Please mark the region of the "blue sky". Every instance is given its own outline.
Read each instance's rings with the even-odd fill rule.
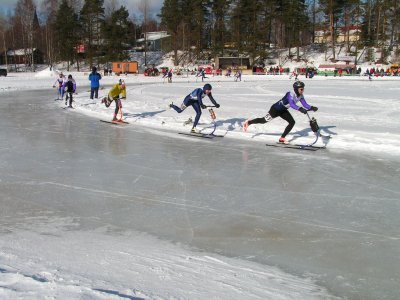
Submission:
[[[132,16],[134,14],[139,15],[140,13],[138,10],[138,4],[142,2],[144,0],[119,0],[119,4],[125,6],[129,11]],[[159,13],[161,8],[163,4],[163,0],[146,0],[148,3],[148,7],[149,15],[155,18],[158,13]],[[0,13],[6,14],[8,12],[13,12],[15,8],[17,1],[18,0],[0,0]],[[37,6],[40,10],[40,4],[41,4],[43,0],[34,0],[34,1],[37,5]],[[104,1],[107,2],[107,0]]]

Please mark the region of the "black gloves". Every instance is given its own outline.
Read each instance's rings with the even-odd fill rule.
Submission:
[[[216,103],[218,104],[215,104],[215,107],[218,108],[220,107],[220,104]]]
[[[312,106],[311,105],[311,109],[309,109],[315,112],[318,110],[318,107]]]
[[[301,113],[306,114],[307,113],[306,109],[305,109],[302,107],[300,107],[299,110]]]
[[[201,108],[204,109],[208,108],[205,106],[207,105],[202,104],[201,103]]]

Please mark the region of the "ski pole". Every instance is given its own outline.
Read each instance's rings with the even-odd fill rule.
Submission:
[[[117,116],[119,112],[121,116],[119,120],[120,121],[122,121],[123,114],[122,111],[122,107],[121,100],[122,99],[118,98],[118,111]]]

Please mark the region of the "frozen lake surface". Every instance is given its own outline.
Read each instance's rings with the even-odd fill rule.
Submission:
[[[396,154],[351,150],[346,148],[313,152],[264,147],[264,141],[229,138],[209,140],[182,137],[168,129],[138,125],[119,127],[105,124],[72,110],[63,110],[49,100],[48,91],[3,92],[0,113],[0,158],[0,225],[0,296],[40,299],[49,284],[61,299],[86,296],[91,299],[185,298],[189,299],[242,297],[248,299],[327,299],[335,297],[349,299],[398,299],[400,282],[399,160]],[[198,272],[180,269],[179,261],[173,262],[176,251],[183,257],[202,257],[203,261],[187,268],[199,268]],[[383,123],[384,131],[399,133],[399,123]],[[164,250],[151,263],[143,263],[157,247]],[[235,277],[232,270],[212,269],[215,265],[229,265],[237,268]],[[251,281],[261,273],[270,275],[256,283]],[[350,85],[339,93],[353,95]],[[137,256],[141,256],[142,270],[134,263]],[[370,131],[378,137],[381,130],[375,126]],[[357,115],[357,108],[352,101],[348,107]],[[214,273],[221,272],[223,278],[213,278]],[[196,275],[187,280],[184,274]],[[218,282],[214,287],[206,280]]]

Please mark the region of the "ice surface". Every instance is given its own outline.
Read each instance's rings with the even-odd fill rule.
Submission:
[[[3,92],[0,113],[0,138],[3,142],[0,148],[1,225],[0,242],[0,296],[40,299],[41,292],[53,290],[53,295],[66,299],[86,295],[89,299],[122,298],[144,298],[157,299],[174,298],[201,299],[205,297],[263,299],[325,299],[333,296],[352,299],[398,299],[400,242],[399,225],[399,166],[397,141],[393,136],[399,135],[398,110],[392,82],[385,81],[363,90],[353,90],[358,81],[341,86],[330,81],[314,81],[308,96],[321,110],[319,117],[335,136],[330,143],[332,150],[307,153],[291,150],[264,148],[265,141],[279,136],[283,123],[278,121],[244,134],[235,126],[224,139],[210,141],[178,136],[174,130],[185,128],[176,114],[166,111],[144,118],[136,118],[132,125],[121,127],[111,126],[77,112],[101,116],[111,115],[111,111],[96,109],[87,113],[84,106],[68,111],[59,108],[47,91]],[[215,96],[222,104],[217,114],[225,131],[247,117],[262,115],[288,82],[274,81],[266,83],[244,83],[238,87],[222,83],[215,83]],[[130,90],[131,103],[125,105],[127,112],[135,114],[162,110],[161,102],[154,102],[157,95],[184,95],[191,85],[180,83],[171,87],[159,85]],[[83,104],[88,92],[78,94],[76,105]],[[351,135],[363,151],[351,150]],[[300,132],[306,126],[304,121],[293,132]],[[385,140],[382,132],[388,132],[388,143],[377,143]],[[179,118],[186,119],[193,114],[187,112]],[[148,106],[139,103],[143,98]],[[241,105],[247,98],[249,105]],[[226,93],[217,94],[218,88]]]

